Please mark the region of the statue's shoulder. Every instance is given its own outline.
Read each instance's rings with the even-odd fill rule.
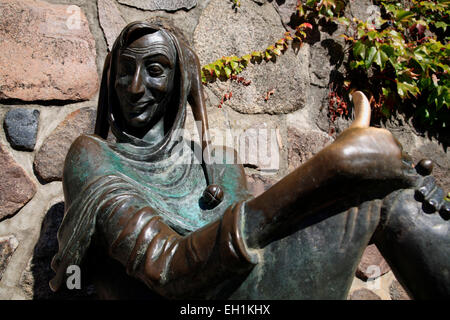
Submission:
[[[70,190],[74,188],[80,188],[87,183],[88,183],[91,178],[101,175],[101,171],[103,170],[105,161],[106,154],[107,142],[100,138],[94,135],[81,135],[73,142],[66,156],[63,173],[63,183],[66,187],[71,186]]]
[[[83,149],[90,148],[96,149],[97,148],[101,148],[102,145],[106,144],[106,141],[96,135],[84,134],[79,136],[79,137],[75,139],[70,148],[75,150],[75,151]]]
[[[105,147],[107,144],[104,140],[94,135],[81,135],[73,142],[68,152],[66,157],[65,166],[75,166],[79,165],[83,163],[89,163],[98,159],[104,152]]]

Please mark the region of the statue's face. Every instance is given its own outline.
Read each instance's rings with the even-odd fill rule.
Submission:
[[[127,124],[135,129],[145,128],[161,118],[165,111],[174,87],[174,78],[176,59],[176,51],[172,43],[159,31],[155,33],[144,35],[119,52],[115,88],[119,101],[121,112]]]

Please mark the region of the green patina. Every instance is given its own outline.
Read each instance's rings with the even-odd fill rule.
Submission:
[[[150,207],[161,212],[161,215],[168,214],[179,217],[187,228],[193,230],[200,228],[220,217],[228,206],[249,197],[247,190],[242,188],[240,184],[242,173],[235,164],[217,164],[215,172],[216,181],[223,187],[225,197],[221,204],[212,210],[203,210],[200,204],[200,198],[207,185],[203,170],[200,164],[194,162],[194,155],[191,149],[181,157],[177,156],[172,156],[157,162],[138,161],[129,158],[119,150],[133,151],[134,146],[127,143],[121,143],[119,149],[117,144],[111,144],[91,136],[100,147],[102,153],[94,155],[83,148],[76,159],[77,165],[72,167],[72,175],[77,177],[80,181],[84,181],[83,185],[88,186],[90,182],[100,177],[110,175],[124,177],[132,188],[140,192],[147,200]]]

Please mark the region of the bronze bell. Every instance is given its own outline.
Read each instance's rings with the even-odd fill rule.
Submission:
[[[433,163],[431,160],[427,159],[422,159],[416,166],[416,170],[419,174],[423,176],[430,175],[433,169],[434,164]]]
[[[212,184],[207,186],[207,187],[203,193],[202,197],[202,201],[206,209],[212,209],[214,208],[222,202],[224,195],[224,193],[222,189],[219,185]]]

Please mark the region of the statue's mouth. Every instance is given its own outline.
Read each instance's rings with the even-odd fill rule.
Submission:
[[[130,109],[129,114],[132,115],[138,115],[144,112],[150,106],[154,104],[156,102],[153,100],[147,100],[147,101],[136,103],[130,103]]]

